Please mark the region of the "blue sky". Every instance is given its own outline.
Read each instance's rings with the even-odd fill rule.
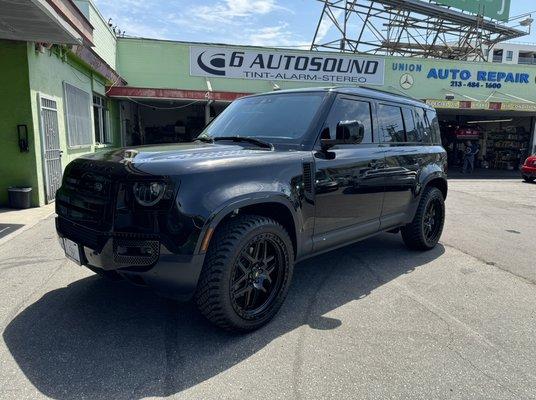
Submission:
[[[146,0],[95,0],[101,12],[106,19],[111,17],[114,24],[128,35],[164,39],[218,43],[273,46],[305,47],[310,44],[322,9],[322,4],[314,0]],[[536,10],[536,4],[532,1],[512,0],[511,15],[517,15]],[[518,39],[525,42],[536,42],[536,22],[532,35]],[[536,11],[532,17],[536,20]]]

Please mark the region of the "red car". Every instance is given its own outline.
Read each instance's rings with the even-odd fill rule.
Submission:
[[[523,179],[527,182],[533,182],[536,178],[536,155],[532,155],[527,158],[524,164],[521,169]]]

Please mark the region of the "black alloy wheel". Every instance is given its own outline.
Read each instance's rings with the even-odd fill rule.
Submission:
[[[244,246],[234,265],[231,281],[231,299],[234,310],[245,319],[253,319],[271,305],[280,289],[283,275],[282,267],[284,263],[284,248],[276,236],[272,234],[263,234],[257,236],[249,243]]]
[[[195,299],[199,309],[209,321],[226,330],[233,331],[249,331],[259,328],[273,318],[281,306],[288,292],[293,270],[294,254],[291,240],[286,230],[277,222],[270,218],[254,215],[242,215],[228,220],[218,227],[210,244],[196,292]]]
[[[423,225],[424,235],[427,242],[432,243],[437,242],[442,229],[442,225],[444,217],[444,209],[442,205],[438,199],[434,198],[428,203],[423,220]]]
[[[442,192],[437,187],[427,187],[422,194],[414,219],[411,223],[402,228],[402,237],[406,246],[414,250],[430,250],[436,246],[441,236],[443,230],[445,217],[445,206]]]

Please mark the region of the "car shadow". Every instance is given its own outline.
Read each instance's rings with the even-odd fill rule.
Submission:
[[[181,304],[160,298],[147,289],[134,287],[124,283],[114,283],[95,276],[83,279],[48,293],[18,314],[5,329],[3,336],[8,348],[21,369],[34,386],[45,395],[56,399],[89,398],[139,399],[152,396],[169,396],[194,386],[227,370],[261,350],[272,341],[304,325],[323,330],[334,330],[346,322],[325,315],[350,302],[360,300],[382,285],[439,257],[445,252],[441,244],[431,251],[422,253],[407,251],[398,235],[385,234],[308,260],[296,265],[290,294],[278,316],[269,324],[257,331],[246,335],[229,334],[214,328],[199,314],[192,303]]]

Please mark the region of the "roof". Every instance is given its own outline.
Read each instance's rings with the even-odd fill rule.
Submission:
[[[409,104],[417,107],[432,109],[432,107],[421,101],[405,96],[373,88],[360,86],[356,87],[350,86],[339,86],[337,87],[328,87],[306,88],[282,90],[264,93],[255,94],[247,97],[252,97],[266,95],[273,95],[289,93],[326,92],[332,92],[353,95],[380,100]]]

